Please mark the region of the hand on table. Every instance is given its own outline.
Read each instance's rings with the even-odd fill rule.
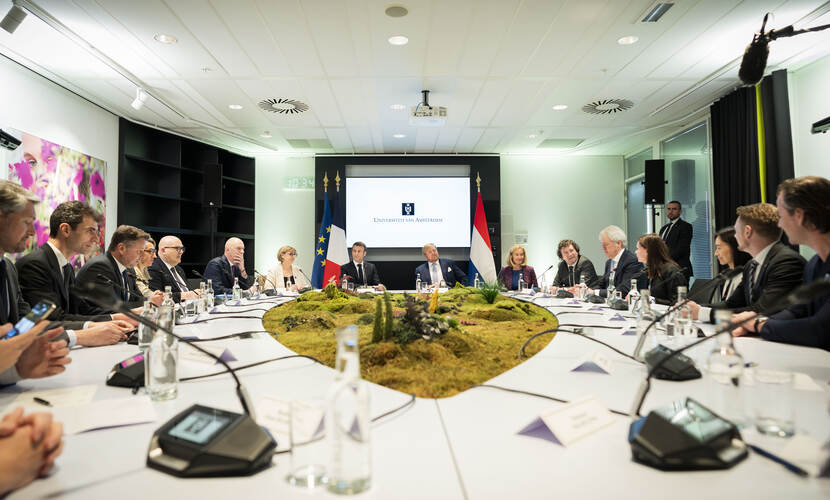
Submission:
[[[52,376],[65,371],[65,366],[72,362],[69,356],[69,350],[65,341],[52,342],[63,332],[63,327],[50,330],[36,339],[22,354],[16,364],[18,375],[23,378],[42,378]]]

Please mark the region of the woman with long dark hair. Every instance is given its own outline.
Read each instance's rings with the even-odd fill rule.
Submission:
[[[638,288],[643,289],[647,287],[657,303],[662,304],[673,304],[677,298],[677,286],[687,286],[687,281],[682,271],[678,265],[669,255],[668,247],[658,234],[647,234],[640,237],[637,243],[636,254],[639,262],[645,264],[645,268],[638,279]]]

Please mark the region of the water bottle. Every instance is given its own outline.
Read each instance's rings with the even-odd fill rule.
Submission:
[[[206,299],[207,295],[206,284],[204,281],[200,281],[200,298],[196,302],[196,316],[205,312],[206,304]]]
[[[207,282],[205,296],[204,294],[205,300],[205,308],[209,311],[214,307],[215,303],[215,293],[212,284],[212,279],[208,279]]]
[[[145,351],[147,350],[152,340],[154,333],[154,329],[142,323],[139,323],[138,328],[138,346],[140,350]],[[156,322],[158,318],[156,309],[150,300],[145,300],[142,312],[140,316],[152,322]]]
[[[477,273],[475,273],[474,282],[474,288],[478,289],[479,287],[480,289],[480,283],[479,274]]]
[[[420,293],[422,284],[420,274],[417,274],[416,276],[416,280],[415,289],[416,293]]]
[[[154,401],[163,401],[177,398],[177,379],[178,339],[159,329],[155,333],[145,355],[145,384],[148,396]],[[163,304],[159,309],[157,322],[162,327],[172,330],[173,322],[173,309]]]
[[[349,279],[348,275],[344,274],[341,277],[341,288],[344,292],[348,290],[348,279]]]
[[[650,302],[650,292],[646,288],[640,291],[641,300],[640,301],[641,305],[636,324],[637,344],[634,353],[634,357],[640,361],[644,360],[642,352],[646,346],[646,330],[652,322],[657,318],[651,307]],[[656,337],[653,326],[648,335],[653,339]],[[656,347],[656,342],[650,340],[648,348]]]
[[[708,402],[711,409],[737,426],[742,427],[746,425],[746,417],[744,397],[741,385],[744,368],[744,361],[742,357],[735,349],[730,332],[718,335],[716,340],[717,344],[709,354],[706,365],[706,374],[712,379],[709,386],[712,391],[712,401]],[[731,322],[731,312],[727,310],[717,310],[715,314],[716,330],[719,324],[725,324]]]
[[[614,298],[614,294],[615,288],[613,281],[609,280],[609,285],[608,283],[606,301],[609,305]]]
[[[368,489],[371,484],[371,460],[369,398],[369,388],[367,383],[361,379],[358,343],[358,331],[355,325],[338,328],[337,335],[338,348],[336,361],[337,377],[327,396],[326,427],[326,436],[330,451],[328,467],[328,491],[339,494],[356,494]]]
[[[175,306],[175,303],[172,298],[172,286],[165,286],[164,297],[161,306],[166,306],[170,307],[170,311],[172,312]]]
[[[581,300],[585,300],[587,293],[587,278],[585,274],[580,274],[580,280],[578,292],[578,298]]]
[[[234,279],[234,283],[232,289],[232,300],[237,301],[241,300],[242,296],[241,289],[238,282],[238,278],[236,276]]]
[[[524,288],[524,284],[523,275],[524,274],[520,273],[518,275],[518,286],[517,288],[519,292],[522,292]]]
[[[691,309],[685,304],[676,309],[674,316],[674,334],[681,337],[685,340],[695,339],[697,335],[692,322],[692,316]],[[677,304],[679,304],[686,300],[687,292],[687,288],[684,286],[679,286],[677,296]]]
[[[640,296],[639,292],[637,288],[637,280],[632,278],[629,294],[627,299],[630,311],[634,311],[637,309]]]

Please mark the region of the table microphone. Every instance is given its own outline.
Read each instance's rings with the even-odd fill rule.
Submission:
[[[265,284],[269,283],[272,285],[273,289],[265,290],[262,292],[266,294],[266,295],[271,296],[276,295],[276,289],[277,289],[276,285],[268,276],[261,273],[255,269],[253,269],[253,271],[256,275],[261,276],[265,278]],[[268,293],[269,291],[274,293]]]
[[[297,266],[298,271],[299,271],[310,285],[311,281],[303,270],[300,266]],[[298,292],[303,293],[305,293],[304,292],[312,289],[312,287],[310,286],[306,286],[308,287],[305,287]]]

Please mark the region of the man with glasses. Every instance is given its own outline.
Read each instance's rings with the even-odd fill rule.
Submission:
[[[171,286],[173,302],[179,302],[183,300],[196,298],[200,295],[198,290],[192,290],[188,288],[184,270],[179,266],[185,249],[180,239],[171,235],[166,235],[159,241],[158,256],[148,270],[150,277],[149,288],[154,291],[159,290],[163,292],[166,286]]]

